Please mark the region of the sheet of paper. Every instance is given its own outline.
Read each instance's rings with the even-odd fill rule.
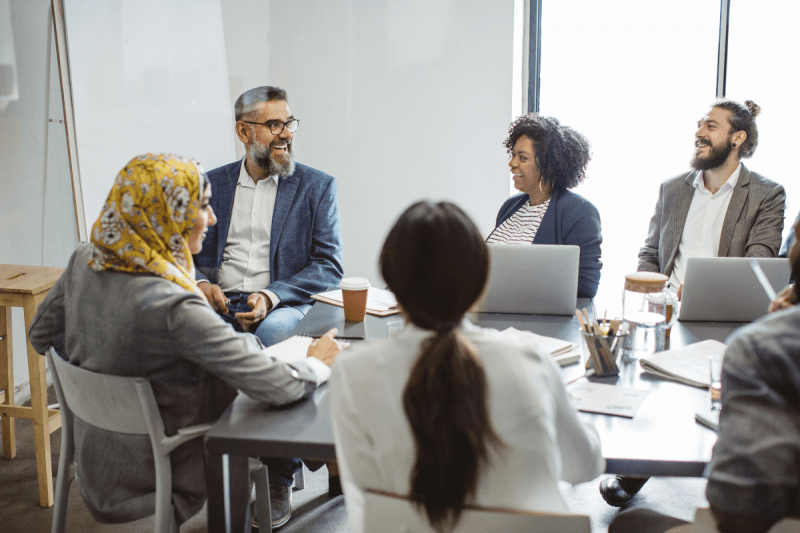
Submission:
[[[646,397],[650,392],[598,383],[577,383],[570,385],[567,389],[574,407],[580,411],[632,418]]]
[[[555,361],[561,366],[567,366],[575,363],[580,361],[582,354],[582,350],[580,346],[576,345],[575,347],[569,350],[557,353],[552,356]]]
[[[312,341],[312,337],[300,336],[297,335],[262,350],[265,355],[288,363],[300,361],[306,358],[309,347]]]
[[[390,291],[373,287],[368,288],[367,304],[367,308],[377,311],[386,311],[395,309],[398,305],[394,294]],[[339,288],[335,290],[322,293],[319,296],[338,302],[339,304],[343,304],[342,292]]]

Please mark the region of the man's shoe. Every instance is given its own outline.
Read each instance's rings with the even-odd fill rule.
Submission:
[[[639,491],[648,478],[635,478],[620,476],[614,476],[605,479],[600,483],[599,490],[602,497],[609,505],[617,507],[622,507],[628,504]]]
[[[271,519],[272,529],[276,529],[286,524],[289,520],[291,516],[291,509],[292,489],[290,485],[276,482],[269,482],[270,499]],[[254,510],[252,518],[252,527],[259,528],[259,518]]]

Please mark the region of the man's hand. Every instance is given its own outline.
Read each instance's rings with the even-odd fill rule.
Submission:
[[[768,310],[769,313],[792,307],[798,303],[796,297],[793,284],[783,289],[770,304]]]
[[[335,327],[318,339],[312,341],[307,353],[307,357],[313,357],[320,360],[330,367],[336,356],[344,349],[350,346],[348,342],[336,341],[334,338],[338,331]]]
[[[678,289],[677,294],[676,296],[678,301],[681,301],[684,284],[682,282]]]
[[[200,282],[197,286],[205,296],[207,301],[216,312],[221,313],[227,313],[228,309],[226,303],[227,299],[219,285],[213,284],[209,282]]]
[[[249,331],[251,327],[258,324],[265,318],[271,304],[263,293],[253,293],[249,295],[247,302],[252,311],[245,313],[237,313],[234,315],[240,325],[244,331]]]

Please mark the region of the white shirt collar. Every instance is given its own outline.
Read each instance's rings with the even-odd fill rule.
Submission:
[[[246,158],[243,158],[240,167],[240,172],[238,182],[239,185],[250,188],[256,188],[256,183],[246,170],[246,166],[245,164]],[[266,179],[273,179],[277,187],[279,180],[279,175],[273,175]]]
[[[741,161],[735,170],[722,186],[717,193],[718,194],[734,188],[738,181],[742,166]],[[704,172],[700,170],[697,174],[693,182],[694,188],[710,193],[705,186],[703,178]]]

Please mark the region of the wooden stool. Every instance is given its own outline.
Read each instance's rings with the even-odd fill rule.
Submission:
[[[14,379],[12,337],[12,307],[22,307],[24,311],[25,329],[27,333],[39,305],[65,269],[59,268],[1,264],[0,269],[0,339],[0,388],[6,391],[0,405],[0,417],[2,421],[2,439],[3,455],[7,460],[16,457],[14,418],[33,419],[34,435],[40,503],[41,507],[50,507],[54,504],[50,441],[50,434],[61,427],[61,419],[59,410],[49,410],[47,404],[47,389],[44,356],[37,354],[28,341],[27,348],[32,407],[14,406]]]

